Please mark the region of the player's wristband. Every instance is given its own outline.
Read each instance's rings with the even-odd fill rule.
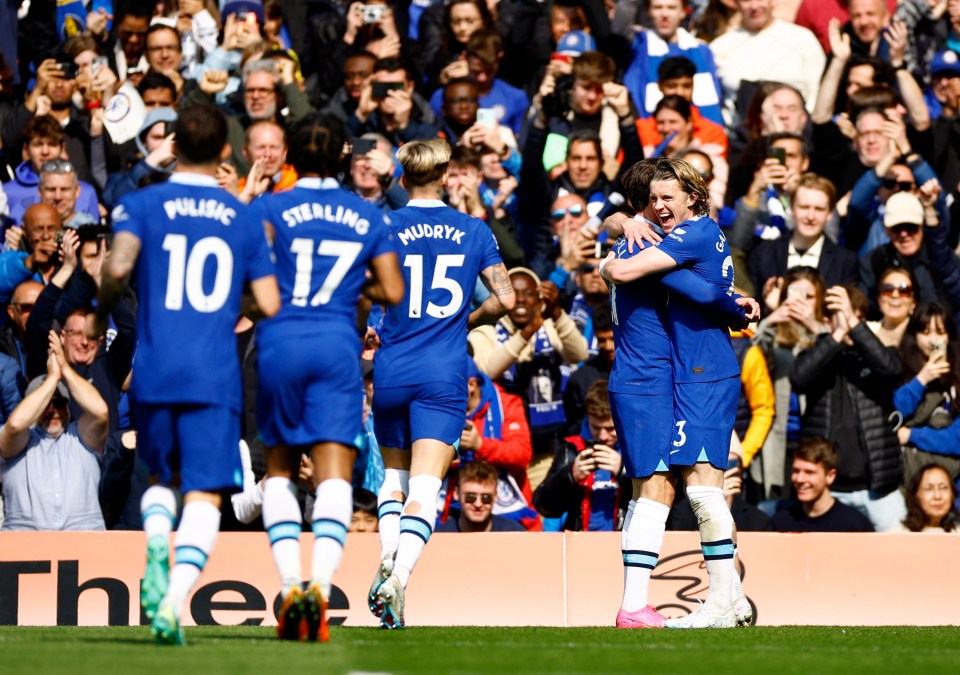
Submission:
[[[608,257],[601,260],[598,266],[598,271],[601,277],[607,281],[613,281],[604,274],[604,270],[605,266],[611,258]]]

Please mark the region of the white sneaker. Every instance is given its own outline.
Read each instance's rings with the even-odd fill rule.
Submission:
[[[404,589],[397,576],[392,574],[381,584],[376,595],[384,607],[383,615],[380,617],[381,627],[387,629],[404,629]]]
[[[751,626],[754,616],[752,607],[749,601],[745,595],[741,595],[734,599],[733,609],[736,619],[737,626]]]
[[[368,596],[368,606],[370,610],[377,618],[381,618],[384,613],[384,608],[383,604],[378,597],[378,592],[382,584],[389,578],[392,573],[394,564],[394,559],[390,556],[381,559],[374,578],[371,584]]]
[[[686,616],[675,619],[668,619],[665,623],[665,628],[676,629],[728,628],[735,628],[737,624],[737,619],[734,608],[731,606],[725,613],[715,614],[706,610],[702,603],[698,608]]]

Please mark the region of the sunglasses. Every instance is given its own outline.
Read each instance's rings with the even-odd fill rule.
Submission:
[[[911,191],[915,189],[916,185],[914,182],[906,181],[898,181],[895,179],[884,179],[882,182],[882,186],[888,190],[903,191]]]
[[[13,305],[15,309],[22,313],[27,313],[31,312],[34,307],[34,303],[17,303]]]
[[[551,212],[551,217],[554,221],[558,221],[564,218],[566,213],[575,218],[580,217],[584,212],[583,205],[577,204],[565,209],[559,209]]]
[[[54,407],[61,408],[66,408],[69,403],[69,399],[62,397],[54,397],[51,401]]]
[[[472,492],[467,492],[462,497],[462,501],[467,504],[472,504],[479,498],[483,505],[489,505],[493,503],[494,495],[488,493],[480,494]]]
[[[893,296],[895,292],[898,296],[908,297],[913,297],[913,290],[912,286],[907,284],[896,285],[885,283],[879,286],[878,291],[881,296]]]
[[[920,225],[909,223],[903,223],[905,224],[900,224],[887,228],[889,230],[895,235],[905,234],[910,235],[916,235],[920,229]]]

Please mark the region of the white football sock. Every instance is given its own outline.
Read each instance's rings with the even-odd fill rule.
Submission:
[[[396,499],[393,493],[409,494],[409,471],[386,468],[384,480],[378,494],[378,528],[381,545],[381,559],[395,556],[399,542],[400,532],[400,518],[404,502]]]
[[[148,540],[152,537],[158,535],[169,537],[176,519],[177,511],[177,502],[175,492],[166,486],[153,485],[144,492],[140,502],[142,526]]]
[[[313,555],[311,581],[320,585],[324,598],[329,600],[333,576],[340,562],[346,537],[352,517],[353,507],[351,482],[341,479],[327,479],[320,483],[317,488],[312,520],[312,529],[315,536]]]
[[[400,533],[394,571],[402,585],[406,587],[411,573],[433,531],[437,515],[437,499],[442,482],[440,478],[429,475],[418,475],[410,478],[409,483],[410,489],[404,512],[400,519]],[[419,505],[419,510],[411,515],[406,512],[415,504]]]
[[[722,487],[688,486],[686,491],[699,525],[703,553],[709,578],[709,593],[704,604],[706,610],[716,614],[725,613],[732,606],[736,575],[733,562],[734,546],[732,539],[733,529],[733,520],[723,495]]]
[[[170,576],[170,583],[164,604],[172,604],[178,616],[186,598],[197,582],[216,541],[220,524],[220,510],[211,503],[204,501],[194,501],[184,505],[182,517],[175,538],[175,563]]]
[[[285,598],[292,587],[299,587],[302,581],[300,540],[303,518],[297,498],[297,487],[290,479],[283,477],[269,477],[264,482],[262,512],[263,523],[269,539],[272,553],[282,584],[282,592]]]
[[[641,498],[636,500],[629,526],[622,536],[622,549],[624,569],[624,589],[621,607],[628,612],[634,612],[648,605],[648,593],[650,578],[657,563],[664,539],[665,524],[671,508],[651,499]]]

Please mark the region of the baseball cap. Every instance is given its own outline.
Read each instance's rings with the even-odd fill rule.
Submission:
[[[24,393],[24,398],[40,388],[47,378],[48,376],[45,374],[37,377],[30,381]],[[69,400],[69,391],[62,380],[57,383],[57,395],[58,395]]]
[[[905,192],[898,192],[890,197],[886,203],[883,223],[886,228],[890,228],[903,224],[924,225],[924,210],[920,201],[915,195]]]
[[[960,76],[960,55],[956,52],[952,50],[945,50],[936,54],[931,62],[930,69],[933,76],[941,75],[951,73],[956,76]]]
[[[256,16],[259,24],[262,25],[264,20],[263,6],[261,0],[229,0],[223,4],[221,15],[224,20],[231,14],[246,12],[253,12]]]
[[[554,52],[568,56],[578,56],[589,51],[594,51],[598,48],[595,39],[588,33],[584,31],[570,31],[562,36],[558,42]]]

